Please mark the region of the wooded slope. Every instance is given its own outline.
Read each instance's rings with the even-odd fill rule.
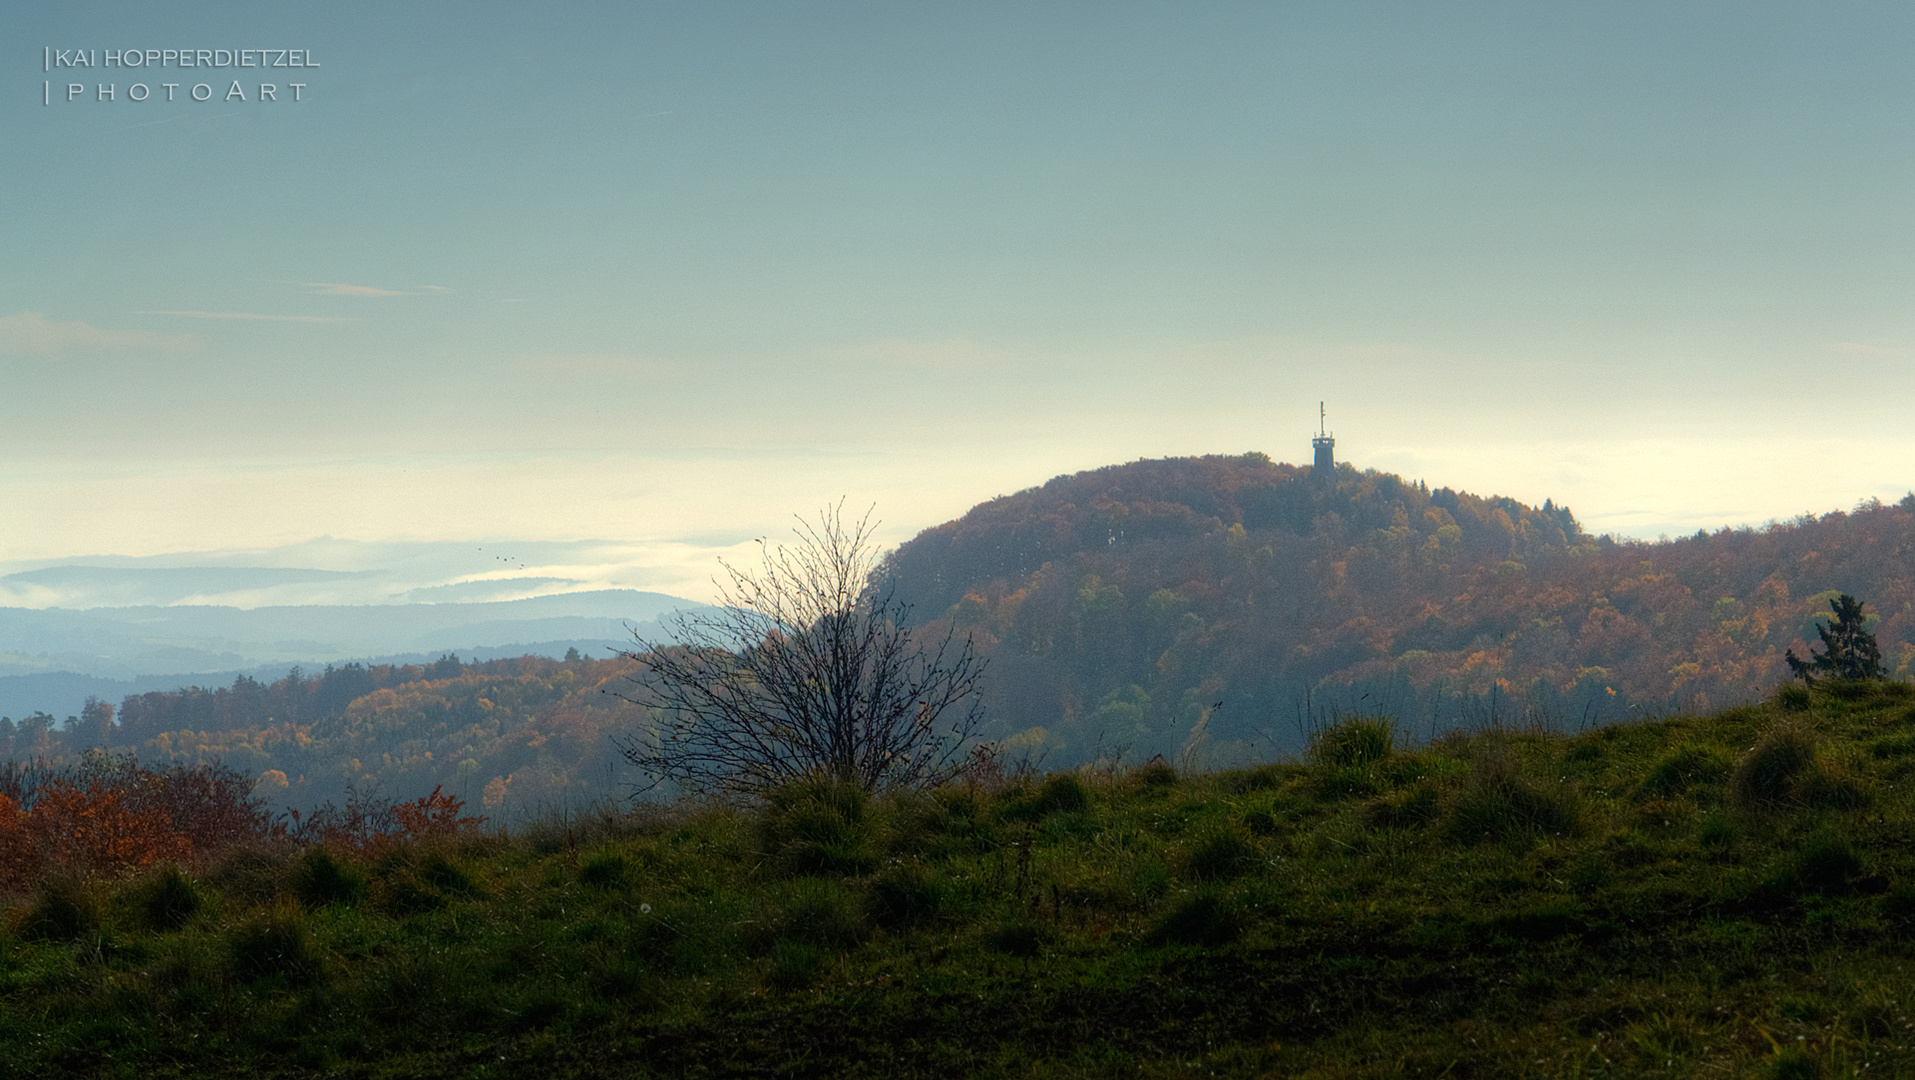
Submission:
[[[954,619],[987,652],[994,730],[1065,764],[1122,746],[1131,756],[1209,750],[1227,760],[1294,750],[1328,711],[1387,711],[1421,735],[1496,715],[1575,726],[1612,721],[1642,710],[1704,709],[1756,698],[1786,678],[1783,651],[1817,639],[1812,626],[1838,591],[1866,601],[1891,671],[1908,674],[1915,648],[1915,498],[1752,529],[1731,529],[1653,544],[1588,537],[1567,508],[1430,488],[1393,475],[1341,466],[1332,482],[1252,454],[1144,461],[1077,474],[983,504],[903,545],[886,563],[900,593],[922,617]]]

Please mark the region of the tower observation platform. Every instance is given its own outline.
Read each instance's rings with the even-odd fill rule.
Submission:
[[[1335,439],[1325,429],[1324,420],[1325,416],[1324,403],[1320,401],[1320,424],[1319,433],[1312,438],[1314,457],[1312,477],[1327,479],[1334,475],[1335,469],[1334,453]]]

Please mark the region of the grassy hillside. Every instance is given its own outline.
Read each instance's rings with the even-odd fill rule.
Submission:
[[[0,936],[0,1071],[18,1075],[1138,1076],[1503,1077],[1908,1075],[1915,1070],[1915,847],[1915,691],[1903,684],[1787,688],[1765,704],[1573,735],[1491,729],[1400,749],[1385,724],[1358,719],[1319,732],[1306,760],[1245,771],[1183,776],[1164,766],[1001,780],[872,802],[833,788],[798,788],[761,808],[684,807],[556,822],[510,834],[335,833],[326,845],[257,840],[173,869],[25,883]]]

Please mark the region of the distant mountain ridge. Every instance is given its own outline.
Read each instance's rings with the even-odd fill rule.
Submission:
[[[143,606],[157,602],[173,602],[198,594],[215,595],[294,584],[375,578],[378,572],[272,567],[128,567],[66,564],[0,575],[0,589],[18,590],[25,586],[88,596],[88,607]]]
[[[233,676],[301,665],[315,670],[333,662],[404,662],[451,652],[470,655],[562,654],[569,647],[594,656],[630,643],[633,628],[652,633],[660,616],[701,606],[679,598],[634,590],[596,590],[491,602],[414,604],[278,606],[246,609],[211,605],[140,606],[81,610],[0,608],[0,714],[18,716],[37,710],[72,716],[86,695],[104,696],[102,688],[131,692],[193,685],[197,676]],[[61,572],[91,569],[59,566]]]

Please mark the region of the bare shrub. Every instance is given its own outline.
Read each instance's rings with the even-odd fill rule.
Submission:
[[[837,508],[826,508],[817,527],[800,522],[798,544],[765,549],[762,571],[752,574],[726,565],[729,580],[716,607],[676,617],[669,642],[639,640],[629,656],[643,663],[627,699],[646,708],[650,727],[622,741],[623,756],[646,775],[640,791],[665,783],[681,794],[729,792],[756,796],[804,777],[824,776],[871,791],[934,787],[967,772],[987,771],[996,765],[971,751],[983,711],[977,691],[985,662],[949,627],[940,638],[910,628],[911,609],[877,578],[878,559],[870,518],[847,524]]]

